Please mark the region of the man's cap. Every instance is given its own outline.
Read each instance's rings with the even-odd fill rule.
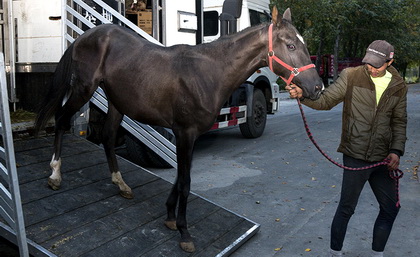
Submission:
[[[394,53],[394,47],[390,44],[387,42],[383,40],[376,40],[371,43],[368,47],[366,51],[365,57],[363,58],[362,62],[365,63],[372,65],[372,66],[377,68],[381,67],[384,63],[392,59],[393,59]]]

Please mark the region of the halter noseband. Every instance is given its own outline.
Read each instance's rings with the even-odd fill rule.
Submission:
[[[284,77],[280,76],[286,83],[286,86],[290,85],[292,79],[296,76],[301,72],[311,68],[315,68],[315,65],[311,63],[311,64],[298,68],[296,68],[292,67],[284,62],[276,56],[273,50],[273,42],[272,37],[273,23],[271,23],[269,27],[268,35],[269,47],[268,56],[269,66],[270,70],[274,72],[273,67],[273,59],[279,64],[287,69],[291,71],[291,73],[287,81]]]

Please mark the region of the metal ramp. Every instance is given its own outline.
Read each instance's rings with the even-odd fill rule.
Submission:
[[[84,256],[153,257],[158,256],[165,257],[198,256],[203,257],[228,256],[256,233],[260,225],[221,207],[193,193],[189,196],[188,214],[189,228],[196,246],[196,252],[188,255],[179,248],[180,232],[167,229],[163,223],[166,217],[165,201],[172,187],[171,183],[140,167],[120,157],[118,161],[125,181],[132,187],[135,199],[126,199],[120,196],[118,187],[112,184],[105,155],[102,148],[80,137],[70,134],[65,134],[62,158],[63,162],[62,168],[63,182],[60,190],[55,191],[50,189],[47,184],[53,137],[46,137],[15,141],[16,161],[18,165],[18,172],[27,237],[33,241],[36,247],[31,247],[30,252],[32,256],[56,256],[75,257]]]

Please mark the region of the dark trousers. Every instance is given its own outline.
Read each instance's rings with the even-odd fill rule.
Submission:
[[[342,248],[349,220],[354,213],[360,194],[367,180],[379,204],[380,210],[374,226],[372,248],[374,251],[383,252],[388,239],[395,219],[400,208],[396,206],[397,201],[396,188],[394,180],[390,178],[386,165],[382,165],[377,167],[365,170],[357,171],[353,171],[344,169],[340,201],[333,220],[331,228],[331,239],[330,248],[339,252]],[[354,168],[367,166],[373,164],[344,155],[343,162],[345,166]]]

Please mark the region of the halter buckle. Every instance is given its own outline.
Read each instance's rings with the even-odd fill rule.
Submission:
[[[268,56],[270,57],[273,57],[275,54],[273,50],[272,50],[268,52]]]
[[[297,76],[300,72],[298,68],[293,68],[293,70],[291,70],[291,73],[295,76]]]

